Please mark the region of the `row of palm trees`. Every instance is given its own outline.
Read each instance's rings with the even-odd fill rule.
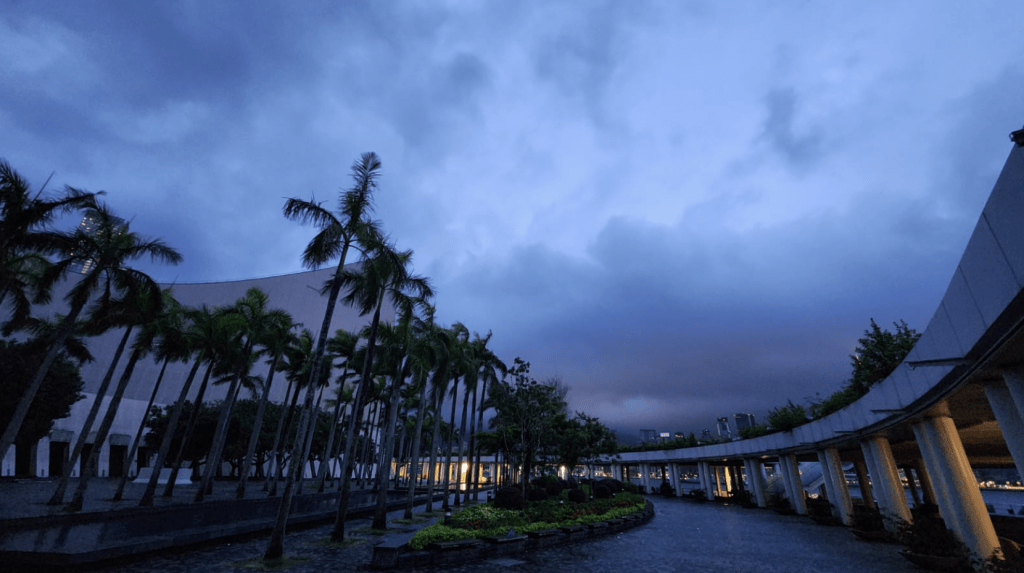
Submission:
[[[0,164],[3,217],[0,239],[0,298],[11,310],[3,328],[11,332],[31,323],[31,305],[46,302],[54,285],[75,267],[88,269],[67,294],[68,311],[52,334],[50,362],[74,336],[94,336],[112,328],[124,328],[121,341],[50,503],[63,504],[72,470],[97,419],[101,420],[82,476],[68,509],[79,510],[99,451],[106,439],[137,361],[149,355],[162,365],[149,399],[152,406],[170,361],[193,363],[169,414],[168,428],[156,450],[155,468],[173,468],[163,495],[171,496],[184,449],[194,431],[199,408],[211,383],[228,387],[194,501],[208,495],[222,455],[233,406],[244,388],[258,398],[259,405],[235,495],[244,498],[255,449],[276,373],[284,373],[288,386],[284,399],[298,424],[280,419],[264,488],[273,495],[283,482],[281,512],[265,556],[280,556],[292,496],[300,490],[306,460],[319,459],[313,487],[322,491],[336,459],[341,500],[332,537],[344,539],[344,519],[355,477],[363,485],[370,474],[379,493],[388,489],[395,452],[407,452],[409,466],[417,469],[429,438],[428,487],[448,489],[453,468],[459,482],[463,461],[478,468],[480,453],[472,437],[482,426],[487,386],[504,373],[505,365],[486,347],[491,336],[479,337],[459,323],[447,328],[435,323],[430,281],[411,272],[412,251],[398,249],[371,217],[381,161],[371,152],[353,163],[353,187],[343,192],[336,215],[316,202],[289,198],[283,211],[286,217],[318,228],[302,256],[303,264],[314,269],[337,259],[336,271],[324,287],[325,315],[319,333],[300,332],[285,311],[269,308],[266,294],[254,288],[232,306],[187,308],[176,302],[169,290],[161,291],[152,279],[127,265],[143,255],[167,263],[178,263],[182,257],[164,243],[136,235],[92,194],[70,188],[54,199],[29,192],[27,183],[5,163]],[[7,454],[49,364],[45,360],[20,399],[18,412],[5,426],[0,452]],[[332,332],[331,322],[338,299],[371,319],[361,333]],[[94,221],[93,231],[57,232],[50,225],[57,215],[78,210]],[[312,429],[322,407],[330,409],[332,422],[324,451],[311,453]],[[102,418],[100,409],[125,350],[129,355]],[[152,505],[160,472],[154,471],[139,505]],[[385,528],[386,495],[378,495],[374,527]],[[184,406],[198,377],[198,388],[189,420],[183,419]],[[132,459],[143,440],[144,421],[136,433],[127,459]],[[265,378],[250,371],[259,359],[269,364]],[[411,515],[415,479],[408,480],[407,514]],[[375,464],[354,465],[368,454],[376,454]],[[184,438],[170,451],[179,426],[184,426]],[[351,251],[358,253],[359,265],[346,267]],[[115,499],[121,499],[128,472],[124,472]],[[393,307],[395,321],[382,320],[382,313]],[[459,426],[455,426],[459,395],[463,399]],[[356,451],[368,444],[380,444],[376,452]],[[442,466],[443,483],[433,483]]]

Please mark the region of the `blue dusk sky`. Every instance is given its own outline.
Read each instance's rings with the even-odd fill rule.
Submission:
[[[285,197],[313,197],[334,206],[358,154],[374,150],[383,160],[376,214],[399,247],[415,250],[415,270],[434,281],[439,321],[493,334],[491,346],[509,364],[516,355],[530,361],[537,379],[559,377],[569,388],[570,407],[598,417],[630,441],[640,428],[688,432],[713,427],[716,417],[751,411],[761,419],[771,407],[834,392],[849,377],[851,352],[872,318],[885,327],[901,319],[922,331],[937,306],[1010,148],[1007,133],[1024,125],[1024,2],[1013,1],[689,2],[683,1],[103,2],[6,0],[0,15],[0,154],[37,188],[53,173],[52,185],[107,191],[109,205],[143,235],[162,238],[186,257],[179,267],[142,266],[162,282],[206,282],[285,274],[302,270],[300,254],[313,232],[281,216]]]

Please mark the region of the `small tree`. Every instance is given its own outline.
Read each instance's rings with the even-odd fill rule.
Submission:
[[[75,403],[84,398],[82,393],[83,383],[77,363],[64,352],[57,357],[44,378],[15,439],[17,444],[32,444],[48,434],[55,420],[67,417]],[[0,340],[0,419],[9,419],[13,414],[19,398],[24,392],[32,376],[36,372],[48,349],[47,340],[35,339],[20,343],[8,340]]]
[[[859,339],[855,354],[851,356],[852,375],[849,386],[863,395],[874,384],[888,377],[912,349],[920,337],[920,333],[908,326],[905,321],[894,322],[896,332],[891,332],[881,329],[872,318],[870,324],[871,328],[865,332],[863,337]]]

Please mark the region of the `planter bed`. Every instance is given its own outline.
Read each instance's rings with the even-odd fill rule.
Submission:
[[[381,545],[375,547],[370,569],[381,570],[404,569],[417,567],[454,565],[477,560],[515,555],[544,547],[567,545],[583,539],[592,539],[648,523],[654,516],[653,505],[648,501],[645,508],[637,514],[624,518],[597,522],[583,526],[570,526],[530,532],[525,535],[515,535],[511,537],[494,537],[429,544],[426,551],[410,551],[407,546]]]

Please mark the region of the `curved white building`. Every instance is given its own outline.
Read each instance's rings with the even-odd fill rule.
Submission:
[[[268,295],[268,308],[282,309],[290,313],[294,321],[317,336],[326,310],[326,297],[319,295],[324,283],[335,272],[336,266],[319,270],[263,278],[221,282],[161,285],[172,289],[174,297],[185,306],[198,307],[204,304],[211,307],[232,305],[252,287],[259,288]],[[55,421],[50,436],[39,441],[34,448],[12,447],[3,461],[3,476],[48,477],[57,472],[74,444],[96,397],[96,393],[124,333],[124,329],[117,329],[86,341],[95,360],[81,368],[86,398],[74,405],[70,417]],[[140,424],[161,366],[150,356],[139,361],[127,388],[109,437],[100,452],[97,468],[99,476],[118,475],[122,466],[111,461],[123,459]],[[169,405],[176,401],[192,363],[172,363],[168,367],[156,399],[158,405]],[[330,332],[340,329],[356,332],[369,322],[369,316],[362,318],[356,310],[339,303],[335,308]],[[70,281],[54,292],[51,305],[33,311],[39,316],[67,312],[63,297],[70,285]],[[272,387],[271,400],[282,401],[287,384],[279,373]],[[227,387],[211,385],[203,401],[222,399]],[[115,373],[111,388],[116,385],[131,350],[126,350]],[[260,359],[251,373],[266,377],[268,366]],[[383,308],[381,319],[391,321],[394,317],[393,307]],[[196,380],[188,398],[194,400],[199,384]],[[79,476],[84,461],[80,460],[74,471]],[[135,473],[138,460],[132,460],[130,472]],[[99,425],[98,418],[93,427],[93,433]],[[99,412],[101,417],[106,407],[105,403]]]

